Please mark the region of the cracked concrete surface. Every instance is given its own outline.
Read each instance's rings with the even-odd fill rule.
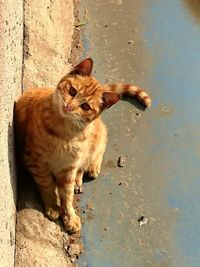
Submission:
[[[4,267],[12,267],[14,264],[15,240],[15,226],[16,210],[15,206],[16,194],[16,181],[14,157],[13,134],[13,108],[15,99],[20,95],[21,91],[22,58],[23,54],[22,48],[23,42],[23,5],[21,0],[12,1],[10,0],[4,1],[0,1],[0,52],[0,112],[0,227],[0,266]]]

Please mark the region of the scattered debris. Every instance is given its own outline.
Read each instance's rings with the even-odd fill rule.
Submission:
[[[120,185],[128,186],[128,183],[124,181],[121,182],[117,185],[122,186]]]
[[[136,112],[136,115],[138,118],[142,116],[141,115],[139,112]]]
[[[129,44],[133,44],[135,42],[133,40],[129,40],[128,43]]]
[[[78,244],[70,244],[67,251],[70,256],[78,256],[81,252],[80,245]]]
[[[86,25],[88,23],[85,21],[79,21],[73,24],[75,25],[73,26],[77,27],[81,27]]]
[[[148,222],[148,218],[144,217],[146,216],[141,216],[138,220],[138,221],[140,227],[147,224]]]
[[[118,158],[117,166],[118,164],[118,167],[124,167],[126,162],[126,161],[125,157],[121,156]]]
[[[69,245],[64,245],[64,250],[65,250],[67,254],[70,259],[71,262],[74,263],[76,259],[79,259],[79,255],[83,252],[83,244],[78,241],[78,244],[77,242],[68,244]],[[70,241],[73,242],[73,240]]]
[[[172,111],[169,107],[163,106],[161,110],[162,110],[162,112],[166,114],[170,114]]]
[[[89,200],[86,206],[88,210],[94,210],[94,207],[92,202],[90,201]]]

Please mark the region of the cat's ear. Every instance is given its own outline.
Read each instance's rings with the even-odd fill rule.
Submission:
[[[121,99],[121,95],[114,92],[104,92],[103,95],[103,109],[107,109],[109,108],[116,103]]]
[[[86,59],[82,61],[82,62],[75,66],[69,74],[72,75],[90,76],[92,71],[93,64],[93,60],[90,58],[86,58]]]

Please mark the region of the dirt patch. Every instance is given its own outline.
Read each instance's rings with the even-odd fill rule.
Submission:
[[[28,208],[22,210],[18,213],[17,224],[17,235],[16,239],[17,245],[17,250],[15,266],[23,267],[34,266],[50,267],[59,266],[63,266],[67,267],[72,265],[66,253],[63,248],[69,244],[69,238],[67,234],[61,231],[59,226],[55,223],[50,221],[44,217],[43,213],[35,209]]]

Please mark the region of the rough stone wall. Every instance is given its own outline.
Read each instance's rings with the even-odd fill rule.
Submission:
[[[1,0],[0,3],[0,266],[4,267],[9,267],[14,266],[15,239],[15,235],[16,187],[16,180],[14,159],[13,138],[13,108],[15,99],[20,95],[21,91],[22,64],[23,56],[23,0]]]
[[[23,84],[25,89],[32,87],[52,87],[56,86],[61,77],[67,73],[70,67],[69,61],[71,50],[74,18],[73,13],[73,4],[72,0],[51,0],[37,1],[27,0],[24,7],[25,29],[25,38],[24,42],[25,46],[24,73],[24,79]]]

